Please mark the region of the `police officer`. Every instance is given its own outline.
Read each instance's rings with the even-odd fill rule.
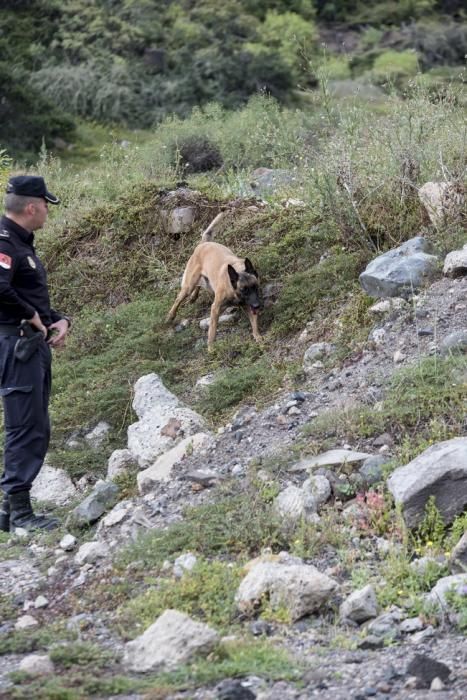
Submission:
[[[45,270],[34,249],[34,232],[45,224],[48,214],[48,204],[59,204],[59,199],[49,192],[42,176],[14,176],[7,183],[5,202],[5,214],[0,221],[0,393],[3,402],[5,431],[4,468],[0,483],[4,496],[3,505],[0,511],[0,529],[7,531],[16,527],[51,530],[59,524],[56,519],[34,513],[30,502],[30,488],[42,466],[49,443],[50,431],[48,408],[51,385],[51,347],[57,348],[63,346],[70,324],[69,318],[51,309]]]

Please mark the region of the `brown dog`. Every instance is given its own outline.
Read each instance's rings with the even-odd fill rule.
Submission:
[[[260,341],[260,336],[258,330],[257,315],[260,305],[258,281],[258,274],[248,258],[243,259],[235,256],[231,250],[223,245],[208,240],[216,218],[203,234],[203,242],[196,247],[187,264],[182,279],[181,289],[167,317],[168,322],[173,320],[181,303],[189,296],[191,302],[196,300],[200,288],[204,288],[214,293],[214,300],[211,307],[210,322],[208,336],[208,349],[212,349],[216,334],[219,316],[222,306],[228,302],[236,302],[246,306],[255,340]]]

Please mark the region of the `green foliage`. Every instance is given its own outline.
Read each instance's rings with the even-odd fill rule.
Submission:
[[[40,149],[43,142],[48,146],[52,146],[54,139],[58,137],[62,139],[70,138],[73,134],[74,126],[72,120],[59,108],[44,97],[40,90],[35,85],[29,86],[25,72],[18,68],[12,69],[8,63],[0,60],[0,83],[2,87],[2,98],[0,102],[0,144],[6,145],[10,154],[17,157],[32,160]],[[3,164],[5,160],[3,155]]]
[[[163,688],[184,689],[208,685],[225,678],[241,678],[252,674],[271,680],[280,680],[299,681],[304,671],[301,663],[292,657],[283,649],[279,648],[268,642],[251,642],[237,641],[223,645],[207,659],[199,659],[194,663],[180,668],[175,671],[159,675],[153,689],[156,693],[159,687]]]
[[[377,83],[392,82],[396,82],[403,78],[415,76],[419,70],[419,66],[417,54],[413,51],[398,52],[393,50],[387,50],[377,57],[374,63],[372,71],[372,76]]]
[[[430,546],[440,547],[445,537],[445,525],[440,513],[436,505],[436,501],[435,496],[430,496],[425,505],[425,512],[423,520],[417,528],[414,534],[415,540],[420,546],[426,546],[429,542]]]
[[[119,624],[123,626],[126,635],[131,634],[130,629],[137,635],[156,620],[167,609],[175,609],[183,612],[212,626],[225,630],[232,624],[236,616],[234,597],[241,579],[240,567],[217,561],[210,562],[201,560],[197,562],[193,570],[185,573],[182,577],[174,581],[172,578],[160,579],[143,594],[132,599],[124,607],[119,616]]]
[[[253,481],[244,486],[241,491],[232,495],[223,495],[215,502],[198,507],[187,509],[183,521],[172,525],[165,531],[154,531],[144,535],[122,553],[121,564],[125,565],[132,561],[142,561],[145,567],[160,567],[165,559],[186,551],[191,551],[207,557],[222,553],[239,554],[253,556],[259,553],[264,547],[269,547],[276,551],[288,547],[288,539],[283,531],[281,522],[272,509],[272,500],[278,491],[271,492],[264,484]],[[232,485],[225,488],[233,489]]]

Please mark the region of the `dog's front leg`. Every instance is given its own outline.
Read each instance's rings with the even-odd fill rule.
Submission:
[[[215,299],[211,306],[210,322],[209,326],[208,337],[208,349],[210,352],[213,348],[213,345],[216,335],[219,316],[220,316],[221,304],[220,300],[215,298]]]
[[[248,314],[251,326],[254,339],[259,343],[262,339],[258,329],[258,315],[252,312],[251,309],[248,309]]]

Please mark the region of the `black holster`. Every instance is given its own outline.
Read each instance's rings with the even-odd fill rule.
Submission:
[[[39,331],[34,329],[27,321],[23,321],[19,326],[22,336],[17,341],[14,348],[14,355],[16,359],[22,362],[27,362],[37,350],[40,344],[43,340],[43,334]]]

